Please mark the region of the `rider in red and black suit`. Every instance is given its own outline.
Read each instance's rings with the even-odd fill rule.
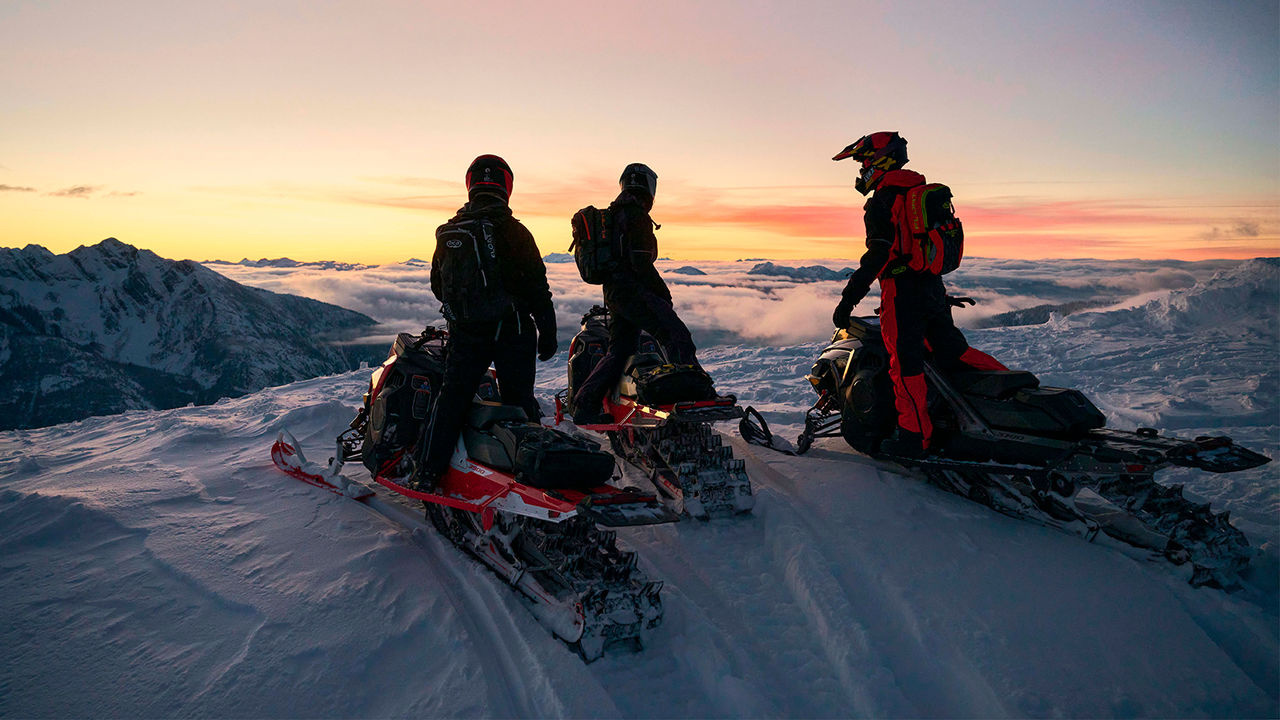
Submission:
[[[854,187],[863,195],[874,192],[864,205],[867,250],[846,286],[832,317],[836,327],[848,327],[853,309],[865,296],[874,280],[879,279],[881,290],[880,322],[883,340],[890,356],[890,370],[898,415],[898,431],[881,446],[889,454],[910,457],[920,457],[930,450],[933,430],[928,411],[924,368],[925,350],[931,351],[934,362],[944,370],[964,365],[981,370],[1007,370],[1002,364],[988,355],[971,347],[952,321],[951,306],[974,302],[968,298],[949,298],[939,274],[912,271],[894,249],[905,215],[903,197],[908,189],[926,183],[924,175],[900,168],[907,162],[906,141],[895,132],[879,132],[863,137],[836,155],[833,160],[852,158],[861,162],[861,171]]]

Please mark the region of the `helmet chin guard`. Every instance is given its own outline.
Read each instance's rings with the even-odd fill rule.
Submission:
[[[855,189],[864,195],[874,190],[886,172],[900,168],[908,162],[906,150],[907,141],[894,131],[881,131],[864,136],[846,147],[832,158],[835,162],[849,157],[861,162],[861,170],[855,184]]]

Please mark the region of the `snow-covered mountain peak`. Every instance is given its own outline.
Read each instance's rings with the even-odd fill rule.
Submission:
[[[162,407],[240,395],[266,386],[348,369],[357,362],[346,349],[330,344],[333,334],[374,325],[369,317],[321,302],[243,286],[192,261],[171,261],[113,238],[57,256],[40,246],[0,250],[0,357],[6,361],[0,372],[0,394],[14,406],[4,424],[22,426],[136,408]],[[75,397],[83,392],[100,402]]]

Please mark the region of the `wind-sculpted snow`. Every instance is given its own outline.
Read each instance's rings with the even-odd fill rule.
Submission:
[[[0,632],[0,715],[340,717],[399,716],[604,717],[1117,717],[1272,716],[1276,713],[1277,625],[1270,597],[1232,596],[1186,585],[1176,571],[997,514],[825,440],[806,457],[792,458],[733,441],[757,488],[754,515],[730,520],[622,529],[619,544],[638,553],[647,574],[664,580],[665,621],[642,653],[616,652],[588,666],[537,623],[510,589],[425,526],[411,532],[347,499],[319,491],[274,470],[265,456],[277,430],[287,427],[318,457],[349,420],[368,376],[358,372],[306,381],[206,407],[140,412],[0,436],[0,603],[7,615]],[[725,384],[771,391],[773,409],[792,407],[786,358],[744,349],[709,352],[706,365]],[[542,376],[543,399],[556,380]]]

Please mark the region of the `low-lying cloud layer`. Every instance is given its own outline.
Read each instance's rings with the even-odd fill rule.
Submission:
[[[1066,260],[1038,261],[968,258],[963,267],[945,278],[951,294],[977,298],[979,305],[954,311],[960,327],[981,327],[1045,315],[1048,311],[1003,317],[1006,313],[1033,308],[1061,308],[1059,315],[1089,307],[1122,306],[1187,287],[1241,261],[1207,261],[1203,262]],[[676,308],[701,346],[720,344],[787,345],[825,339],[831,332],[830,316],[846,280],[809,280],[781,274],[763,275],[750,273],[756,262],[708,261],[691,264],[706,275],[675,273],[690,263],[661,260],[658,265],[672,291]],[[419,261],[381,266],[328,266],[314,263],[283,267],[212,263],[208,267],[247,285],[314,298],[364,313],[382,323],[370,341],[390,340],[396,332],[411,331],[442,322],[438,303],[430,291],[429,268]],[[548,263],[547,268],[556,308],[562,349],[577,330],[580,318],[591,306],[602,302],[600,288],[582,283],[572,263]],[[837,271],[856,264],[856,260],[821,260],[775,263],[779,267],[823,266]],[[878,306],[878,289],[874,286],[856,312],[870,314]]]

